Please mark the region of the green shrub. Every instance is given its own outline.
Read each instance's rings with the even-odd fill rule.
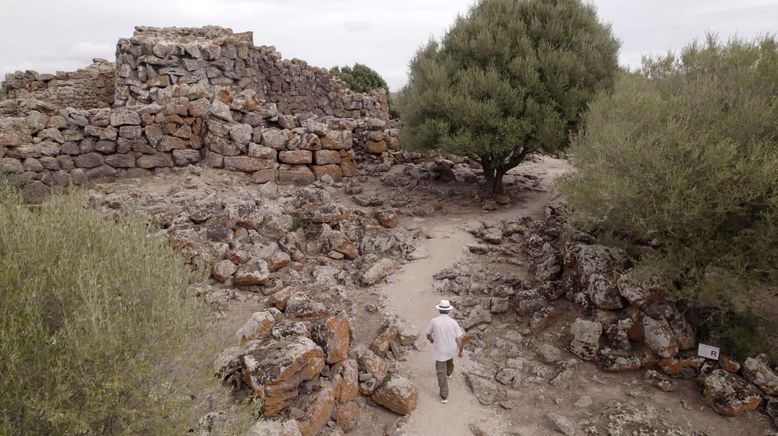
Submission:
[[[334,75],[345,82],[351,90],[363,93],[381,89],[388,91],[388,85],[379,73],[365,65],[356,63],[353,67],[347,66],[339,67],[337,66],[330,69],[330,73]]]
[[[0,375],[0,434],[180,434],[186,432],[197,410],[185,393],[196,379],[190,373],[201,364],[195,352],[207,339],[204,328],[207,307],[188,291],[190,274],[180,255],[151,235],[148,226],[140,220],[127,219],[114,222],[84,207],[78,194],[53,197],[34,210],[22,205],[18,192],[0,182]],[[208,383],[217,384],[208,373]]]
[[[609,28],[598,21],[594,7],[577,0],[481,0],[465,16],[458,18],[441,42],[432,41],[420,49],[411,63],[408,84],[402,91],[397,105],[404,124],[401,137],[402,145],[422,149],[436,148],[471,158],[482,165],[489,190],[502,193],[502,178],[507,171],[521,163],[527,155],[539,149],[553,151],[567,146],[569,133],[577,129],[581,114],[598,91],[612,88],[618,70],[617,57],[618,45]]]
[[[659,253],[641,260],[639,267],[649,268],[675,282],[681,295],[694,303],[717,306],[725,310],[742,310],[738,301],[747,290],[759,288],[778,279],[778,89],[778,46],[771,36],[751,42],[735,40],[723,45],[710,36],[704,44],[692,44],[677,55],[645,60],[640,72],[622,75],[613,94],[603,94],[591,106],[582,132],[575,138],[569,152],[578,171],[562,179],[560,188],[570,202],[572,221],[590,230],[661,242]]]

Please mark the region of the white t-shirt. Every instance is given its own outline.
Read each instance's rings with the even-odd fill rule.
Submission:
[[[446,314],[442,314],[432,319],[427,326],[426,333],[433,336],[434,357],[436,361],[443,362],[455,357],[458,351],[458,347],[456,341],[457,338],[461,338],[464,334],[463,330],[456,321]]]

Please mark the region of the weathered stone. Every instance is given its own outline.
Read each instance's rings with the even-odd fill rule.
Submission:
[[[229,260],[225,259],[213,265],[211,274],[213,278],[220,282],[224,282],[230,278],[237,271],[237,267],[234,263]]]
[[[339,164],[341,163],[341,158],[340,153],[336,150],[317,150],[314,154],[314,160],[316,165]]]
[[[763,392],[768,395],[774,396],[778,396],[778,375],[770,369],[764,356],[759,356],[756,358],[747,358],[743,365],[743,373],[747,379],[751,381],[755,385]]]
[[[299,384],[303,381],[311,380],[320,374],[325,365],[324,354],[321,348],[308,338],[300,336],[289,336],[276,341],[270,341],[250,351],[242,359],[244,380],[259,394],[264,396],[263,409],[265,416],[271,417],[276,415],[286,408],[289,402],[298,395]]]
[[[317,180],[321,180],[325,176],[329,176],[334,181],[341,181],[343,177],[343,172],[341,166],[333,164],[328,165],[320,165],[312,166],[311,169],[314,175]]]
[[[121,109],[115,109],[111,112],[110,117],[110,126],[117,127],[127,125],[140,125],[141,121],[140,117],[138,113],[129,109]]]
[[[389,259],[383,258],[362,270],[360,277],[360,283],[364,286],[372,286],[384,279],[394,268],[394,263]]]
[[[567,436],[575,436],[577,431],[575,425],[567,418],[561,415],[550,413],[547,417],[555,430]]]
[[[346,359],[351,342],[351,328],[349,322],[344,318],[338,316],[334,316],[329,318],[322,323],[317,325],[312,328],[312,339],[320,346],[324,349],[327,363],[332,364],[340,362]]]
[[[379,223],[383,226],[387,228],[392,228],[396,227],[400,220],[400,216],[395,209],[384,209],[376,212],[375,216]]]
[[[167,153],[156,153],[149,155],[142,155],[136,159],[136,166],[140,168],[146,169],[174,167],[174,162],[171,155]]]
[[[261,144],[268,147],[278,150],[284,150],[289,140],[289,132],[284,130],[274,129],[265,129],[262,133],[261,140]]]
[[[703,395],[706,402],[718,413],[725,416],[737,416],[757,409],[762,404],[762,397],[756,388],[733,375],[719,369],[717,369],[699,379],[703,389]]]
[[[169,152],[174,150],[178,150],[188,148],[188,145],[186,141],[180,138],[172,136],[164,135],[160,140],[157,149],[161,152]]]
[[[235,333],[241,344],[253,339],[264,340],[268,335],[272,329],[275,323],[275,319],[270,310],[276,310],[273,309],[253,313],[250,319]]]
[[[172,153],[173,159],[176,166],[185,166],[199,162],[201,158],[200,150],[186,149],[181,150],[173,150]]]
[[[359,369],[370,374],[380,382],[387,376],[387,369],[383,360],[370,350],[365,350],[359,357]]]
[[[359,369],[357,361],[353,359],[346,359],[343,363],[343,368],[341,372],[342,381],[340,390],[338,392],[338,401],[341,403],[345,403],[356,399],[359,393],[359,385],[358,375]]]
[[[350,148],[352,144],[352,132],[343,130],[329,130],[321,140],[322,148],[330,150],[338,150]]]
[[[271,160],[275,161],[277,158],[277,152],[275,149],[265,146],[254,143],[249,143],[248,150],[248,156],[267,160]]]
[[[469,330],[475,327],[485,324],[489,324],[492,320],[492,316],[489,310],[485,309],[480,306],[478,306],[469,312],[468,316],[461,322],[462,329]]]
[[[327,386],[305,399],[303,406],[305,413],[304,417],[298,421],[300,431],[303,436],[313,436],[318,434],[323,428],[333,414],[335,403],[335,396],[333,387]]]
[[[418,397],[418,391],[414,384],[407,379],[393,373],[382,385],[378,387],[371,397],[373,401],[393,412],[402,415],[408,415],[416,408]]]
[[[2,158],[0,161],[0,173],[5,174],[19,174],[24,173],[25,169],[21,161],[11,158]]]
[[[24,118],[8,117],[10,118],[0,118],[0,147],[5,146],[13,147],[32,142],[32,133],[26,119]]]
[[[42,182],[38,180],[35,180],[25,186],[22,190],[22,197],[25,202],[34,204],[41,203],[49,193],[49,188]]]
[[[74,157],[73,161],[75,166],[79,168],[83,168],[88,169],[97,167],[104,164],[104,160],[103,156],[97,153],[92,152]]]
[[[225,156],[223,162],[224,168],[228,170],[247,172],[251,172],[251,173],[264,170],[274,169],[278,166],[274,161],[244,156]]]
[[[268,265],[266,261],[260,259],[240,266],[233,276],[233,284],[241,286],[257,286],[266,284],[270,278],[270,274]]]
[[[286,420],[282,421],[276,420],[261,419],[250,428],[246,436],[303,436],[300,431],[298,422],[295,420]]]
[[[209,110],[210,114],[218,119],[230,123],[234,121],[231,114],[230,107],[226,104],[216,99],[212,103]]]
[[[338,406],[333,416],[338,426],[345,432],[350,432],[355,428],[359,420],[360,414],[360,408],[356,402],[350,402]]]
[[[499,392],[498,391],[497,386],[493,380],[474,374],[468,373],[466,376],[466,382],[481,405],[487,405],[494,404],[497,400]]]
[[[390,349],[392,343],[397,341],[399,332],[396,326],[392,324],[388,324],[383,329],[379,335],[374,340],[371,344],[370,349],[379,356],[385,356]]]
[[[642,306],[663,300],[666,296],[666,285],[659,277],[643,277],[635,270],[630,270],[620,275],[617,284],[620,293],[630,304],[642,307]]]
[[[659,366],[665,374],[683,378],[692,378],[698,376],[700,369],[705,362],[705,358],[694,356],[677,356],[674,358],[664,358],[659,361]]]
[[[545,343],[538,346],[537,350],[536,350],[542,361],[548,364],[556,363],[562,359],[562,352],[557,348],[550,344]]]
[[[339,231],[330,231],[325,235],[327,242],[328,248],[342,254],[349,259],[354,259],[359,255],[359,251],[353,242],[343,233]]]
[[[113,154],[105,157],[105,163],[115,168],[131,168],[135,167],[135,156],[132,154]]]
[[[380,141],[376,141],[368,140],[366,146],[366,152],[374,154],[381,154],[387,151],[388,149],[386,142],[382,140]]]
[[[315,181],[315,177],[312,171],[307,166],[301,165],[290,166],[282,165],[278,172],[278,183],[282,185],[288,185],[292,184],[297,185],[307,185],[312,183]]]
[[[280,162],[290,164],[311,164],[313,160],[312,152],[307,150],[294,150],[290,151],[283,151],[279,152],[278,158]]]
[[[152,124],[144,127],[144,133],[146,138],[153,147],[157,147],[164,135],[164,130],[160,124]]]
[[[570,330],[572,339],[567,349],[583,360],[593,360],[599,348],[600,337],[602,334],[602,324],[598,322],[587,321],[579,318],[571,325]]]
[[[670,326],[665,319],[656,320],[646,315],[644,315],[642,320],[646,344],[661,357],[666,358],[671,358],[678,354],[679,351],[678,346]]]
[[[86,173],[87,178],[92,179],[111,178],[117,175],[117,170],[110,166],[106,165],[103,165],[87,170]]]
[[[280,250],[275,253],[267,260],[268,262],[270,272],[278,271],[285,268],[291,264],[291,257],[285,252]]]
[[[285,312],[290,319],[297,320],[308,320],[319,319],[323,317],[327,314],[327,309],[322,303],[312,300],[307,294],[300,292],[296,292],[291,294],[286,303]]]
[[[39,172],[44,170],[43,166],[39,159],[32,158],[28,158],[23,161],[23,166],[25,171]]]

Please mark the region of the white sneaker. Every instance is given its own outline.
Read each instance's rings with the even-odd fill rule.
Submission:
[[[452,378],[453,374],[451,375],[447,375],[447,378],[450,379]]]
[[[441,399],[441,401],[443,404],[447,404],[448,402],[448,400],[446,399]]]

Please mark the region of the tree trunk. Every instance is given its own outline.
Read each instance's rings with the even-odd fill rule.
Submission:
[[[504,192],[503,177],[507,170],[499,168],[490,168],[484,167],[484,173],[486,181],[486,188],[492,193],[497,194],[501,194]]]

